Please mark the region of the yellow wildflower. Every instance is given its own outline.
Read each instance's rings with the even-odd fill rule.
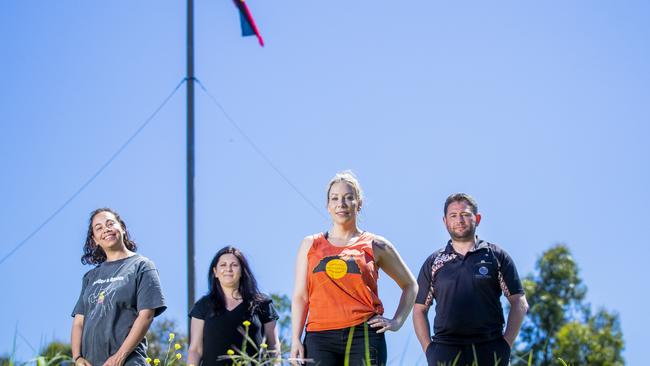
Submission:
[[[269,346],[265,343],[261,343],[260,346],[261,348],[265,349]]]
[[[181,349],[181,345],[179,343],[175,343],[174,348],[176,350],[177,350]]]
[[[181,353],[176,353],[175,358],[178,360],[180,360],[182,356]]]
[[[245,320],[244,322],[243,320],[243,324],[245,327],[249,327],[251,324],[251,322],[247,320]]]
[[[174,333],[170,333],[169,335],[169,339],[170,343],[175,337],[175,334]]]
[[[227,353],[227,355],[231,356],[235,354],[235,353],[232,349],[228,349],[226,353]]]
[[[151,358],[147,357],[146,359],[146,363],[149,364],[151,364],[152,360]]]
[[[157,358],[153,360],[154,365],[156,366],[160,364],[160,360]]]

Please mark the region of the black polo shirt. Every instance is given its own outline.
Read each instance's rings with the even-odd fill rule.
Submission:
[[[501,294],[507,296],[524,293],[523,288],[513,261],[505,251],[496,245],[477,239],[477,245],[463,256],[456,252],[449,241],[445,248],[435,252],[426,259],[418,276],[419,288],[416,303],[430,306],[435,299],[435,312],[433,341],[437,343],[458,344],[480,343],[501,337],[503,333],[504,319],[500,298]]]

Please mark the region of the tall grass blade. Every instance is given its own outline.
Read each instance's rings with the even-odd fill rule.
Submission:
[[[475,346],[476,345],[472,344],[473,357],[474,359],[472,363],[472,366],[478,366],[478,360]]]
[[[365,352],[366,366],[371,366],[370,356],[369,347],[369,339],[368,328],[368,324],[369,323],[365,322],[363,323],[364,327],[364,342]]]
[[[452,366],[456,366],[458,364],[461,354],[460,350],[454,359],[451,365]]]
[[[571,366],[567,364],[562,358],[558,358],[559,361],[562,366]]]
[[[355,326],[351,326],[350,329],[347,342],[346,345],[344,361],[344,366],[349,366],[349,360],[351,348]]]

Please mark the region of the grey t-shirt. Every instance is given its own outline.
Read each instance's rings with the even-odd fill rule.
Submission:
[[[155,309],[155,316],[162,313],[166,308],[157,271],[153,263],[148,259],[140,255],[136,255],[115,261],[102,263],[85,274],[83,278],[81,293],[71,316],[78,314],[84,315],[81,355],[94,366],[101,366],[106,360],[118,350],[126,338],[140,310],[145,309]],[[125,361],[125,366],[146,365],[146,339],[143,339]]]

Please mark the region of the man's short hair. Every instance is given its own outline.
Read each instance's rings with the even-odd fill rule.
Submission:
[[[476,214],[478,213],[478,205],[474,198],[469,195],[465,193],[453,193],[446,199],[444,207],[444,215],[446,216],[449,205],[454,202],[466,202],[470,207],[473,213]]]

